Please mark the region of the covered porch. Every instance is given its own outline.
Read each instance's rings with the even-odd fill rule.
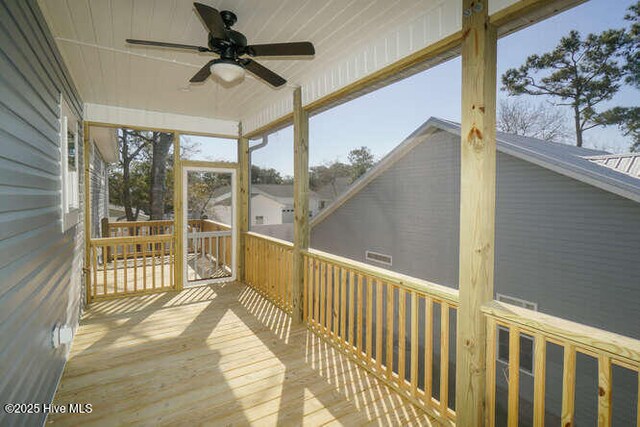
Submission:
[[[547,402],[545,368],[548,343],[563,348],[562,397],[552,404],[561,407],[562,426],[574,425],[576,356],[583,353],[598,360],[597,412],[601,425],[611,425],[614,365],[637,373],[640,369],[640,344],[636,340],[494,301],[496,52],[498,38],[572,6],[581,1],[466,1],[433,3],[424,20],[420,48],[403,28],[380,41],[370,28],[357,55],[334,67],[336,58],[324,57],[314,65],[285,68],[295,79],[289,88],[271,93],[254,81],[242,88],[229,89],[224,102],[208,110],[208,93],[177,109],[169,93],[122,105],[96,90],[85,109],[85,144],[91,143],[90,126],[160,130],[174,134],[174,218],[159,225],[163,232],[128,232],[98,239],[85,232],[86,309],[54,401],[59,404],[86,400],[95,406],[82,422],[134,424],[163,424],[188,423],[288,425],[359,424],[494,426],[497,418],[517,426],[520,415],[520,337],[525,334],[535,339],[535,376],[532,416],[534,426],[545,425]],[[309,117],[459,55],[462,59],[462,123],[459,290],[396,273],[309,248]],[[237,163],[200,162],[195,166],[230,170],[237,175],[232,244],[192,247],[187,241],[191,225],[184,206],[183,170],[195,164],[180,157],[180,134],[216,136],[237,140]],[[292,124],[294,132],[294,243],[286,242],[249,232],[250,150],[271,133]],[[198,276],[198,258],[208,259],[218,269],[224,254],[223,269],[232,272],[227,283],[188,287],[189,268]],[[499,329],[508,330],[507,394],[499,395],[495,384],[502,379],[496,365]],[[73,55],[74,49],[125,54],[116,49],[60,36],[58,41]],[[172,67],[181,60],[171,57],[155,57],[165,78],[175,77]],[[74,425],[78,415],[50,414],[50,422]],[[84,228],[91,229],[90,200],[84,204]],[[340,45],[340,41],[323,40],[327,51]],[[502,399],[508,413],[498,413],[496,401]],[[48,19],[65,21],[53,9]],[[88,194],[89,168],[85,168],[85,188]],[[90,92],[91,78],[86,78],[84,90]],[[408,17],[399,12],[394,18],[403,21]],[[640,396],[636,415],[640,426]],[[376,18],[388,11],[380,6]],[[415,9],[422,2],[406,2]],[[190,268],[191,254],[197,258]]]

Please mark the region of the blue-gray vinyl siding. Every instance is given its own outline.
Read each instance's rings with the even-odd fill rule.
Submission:
[[[640,226],[640,204],[506,154],[497,154],[497,178],[495,292],[537,303],[539,311],[640,339]],[[372,181],[311,230],[311,244],[313,248],[365,262],[365,251],[370,250],[394,257],[393,265],[380,267],[456,288],[458,284],[460,157],[459,136],[440,131],[430,136]],[[594,424],[597,406],[597,378],[594,361],[579,356],[576,404],[578,420],[587,425]],[[552,399],[547,399],[548,421],[555,421],[560,409],[559,391],[562,387],[562,350],[550,346],[547,359],[547,390]],[[621,371],[616,379],[615,414],[617,425],[624,425],[634,418],[635,376]],[[524,373],[521,377],[522,409],[522,425],[527,425],[534,378]],[[505,387],[504,365],[498,362],[498,386]],[[507,402],[499,399],[499,407]]]
[[[109,216],[108,210],[109,200],[108,173],[108,164],[105,162],[94,143],[91,147],[90,159],[91,159],[90,173],[89,173],[91,185],[91,235],[93,238],[106,237],[101,235],[101,220]]]
[[[59,136],[60,94],[64,95],[71,108],[81,117],[81,102],[35,0],[0,0],[0,347],[0,402],[22,402],[45,403],[51,401],[65,362],[67,348],[52,349],[51,332],[56,323],[66,323],[76,327],[82,300],[82,281],[83,231],[82,222],[63,233],[61,223],[61,165]],[[8,417],[0,410],[0,425],[38,425],[44,421],[44,414],[39,414]],[[82,148],[77,153],[82,171]]]

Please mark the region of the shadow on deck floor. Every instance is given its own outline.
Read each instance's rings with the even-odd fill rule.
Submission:
[[[289,317],[245,285],[236,283],[204,286],[182,291],[105,301],[92,304],[84,315],[54,403],[92,403],[92,414],[51,414],[47,422],[65,425],[117,425],[200,424],[225,425],[320,425],[327,424],[360,425],[436,425],[422,411],[400,397],[370,374],[302,326],[292,326]]]

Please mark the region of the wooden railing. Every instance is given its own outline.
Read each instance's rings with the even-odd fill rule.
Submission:
[[[534,339],[533,362],[534,382],[533,391],[533,426],[541,426],[549,424],[545,420],[546,384],[547,378],[562,378],[562,390],[560,422],[562,426],[575,426],[576,377],[581,373],[576,371],[576,362],[577,354],[582,354],[590,357],[597,361],[597,387],[591,391],[597,394],[597,425],[602,426],[610,426],[612,422],[612,396],[614,395],[612,375],[612,365],[620,367],[637,380],[634,390],[618,390],[618,396],[637,398],[636,409],[636,423],[640,427],[640,341],[552,316],[494,301],[482,309],[488,319],[487,326],[487,394],[486,399],[489,417],[487,425],[494,426],[496,422],[496,356],[498,327],[507,329],[509,334],[508,347],[507,408],[508,426],[518,425],[520,412],[520,340],[523,333]],[[547,373],[548,347],[549,342],[562,348],[561,373]],[[622,421],[623,425],[633,425],[634,413],[621,414],[618,409],[616,414]]]
[[[218,254],[219,258],[227,265],[231,265],[233,245],[232,244],[232,239],[230,235],[228,238],[220,239],[218,241],[218,247],[213,249],[214,252]],[[231,226],[211,220],[201,220],[200,231],[204,232],[221,231],[232,231]]]
[[[102,225],[103,230],[102,237],[150,236],[157,235],[172,234],[174,223],[172,220],[155,220],[151,221],[125,221],[111,222],[105,221]]]
[[[286,312],[290,313],[292,308],[292,259],[293,243],[249,232],[245,234],[245,263],[246,267],[245,274],[245,282],[262,294],[268,299]]]
[[[455,412],[449,403],[453,390],[455,377],[450,375],[450,366],[454,366],[455,354],[449,350],[455,333],[455,314],[458,304],[458,294],[455,290],[344,258],[313,250],[304,251],[304,317],[312,329],[346,351],[357,362],[368,369],[409,399],[448,424],[455,424]]]
[[[175,242],[172,234],[163,235],[99,238],[90,240],[90,264],[89,271],[91,283],[91,300],[96,299],[167,290],[173,288],[174,282]],[[114,257],[110,254],[119,254]]]

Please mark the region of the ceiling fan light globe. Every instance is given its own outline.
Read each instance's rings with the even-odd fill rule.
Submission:
[[[225,82],[230,83],[241,81],[245,78],[245,69],[237,65],[232,63],[224,62],[220,62],[212,64],[211,69],[211,73]]]

